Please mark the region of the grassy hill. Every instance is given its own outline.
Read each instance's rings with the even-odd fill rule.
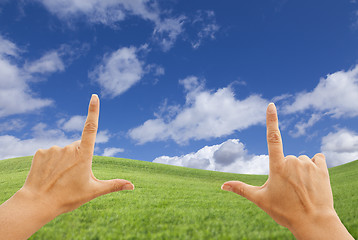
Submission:
[[[278,225],[265,213],[249,201],[235,194],[222,191],[219,187],[227,180],[239,180],[256,185],[262,185],[266,180],[267,176],[257,175],[245,175],[225,173],[179,167],[134,160],[95,156],[93,163],[93,170],[96,177],[102,179],[122,178],[132,181],[137,189],[133,191],[119,192],[110,194],[93,200],[73,212],[62,215],[55,219],[33,235],[30,239],[158,239],[294,239],[288,230]],[[342,221],[354,237],[358,239],[358,160],[344,165],[330,169],[330,173],[336,209]],[[31,165],[32,156],[0,161],[0,204],[12,196],[23,184]]]

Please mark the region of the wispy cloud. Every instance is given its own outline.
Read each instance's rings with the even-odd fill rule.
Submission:
[[[76,116],[72,116],[70,119],[66,120],[65,118],[60,119],[58,122],[58,126],[65,131],[71,132],[72,131],[82,131],[86,120],[86,116],[74,115]]]
[[[186,18],[185,16],[178,16],[180,17],[173,18],[169,18],[159,21],[156,25],[153,32],[153,36],[156,41],[160,44],[163,50],[163,51],[167,51],[172,48],[178,36],[184,31],[183,26],[185,22]]]
[[[93,23],[98,23],[108,25],[112,25],[125,19],[129,15],[137,15],[144,19],[155,21],[158,17],[158,11],[155,4],[151,4],[149,0],[89,0],[78,0],[74,1],[70,0],[37,0],[41,3],[52,13],[58,16],[59,18],[67,21],[79,18],[84,17],[89,21]]]
[[[215,39],[215,35],[219,30],[220,28],[216,21],[215,15],[214,11],[197,11],[197,13],[190,25],[195,28],[197,33],[195,37],[191,40],[192,48],[196,49],[201,45],[203,40],[208,38],[211,39]]]
[[[179,81],[183,85],[186,93],[186,103],[182,106],[166,106],[166,109],[161,109],[161,114],[156,116],[156,118],[145,121],[142,125],[130,130],[129,136],[141,144],[153,141],[161,141],[171,139],[180,144],[186,144],[190,139],[199,140],[225,136],[257,124],[263,124],[265,120],[265,111],[268,101],[257,95],[252,95],[242,100],[237,100],[230,86],[212,91],[205,89],[203,82],[196,77],[192,76]]]
[[[105,148],[103,154],[101,155],[111,157],[117,156],[115,155],[122,152],[124,152],[124,149],[123,148],[119,148],[111,147],[109,148]]]
[[[41,58],[32,62],[25,64],[24,70],[31,74],[35,73],[40,73],[42,74],[47,73],[51,73],[59,71],[63,71],[65,70],[65,66],[57,51],[50,51],[42,56]]]
[[[113,98],[120,95],[126,91],[135,84],[140,81],[144,73],[143,66],[142,62],[138,58],[136,54],[138,48],[132,47],[123,47],[109,54],[105,55],[102,61],[90,74],[90,78],[97,82],[101,87],[103,95]]]
[[[75,20],[84,20],[93,24],[102,24],[110,27],[117,28],[120,22],[131,16],[136,16],[153,24],[152,40],[160,45],[163,51],[169,51],[177,40],[187,29],[196,32],[195,37],[191,37],[186,39],[192,44],[193,48],[198,48],[201,44],[203,40],[207,38],[211,39],[215,39],[215,33],[219,30],[219,26],[216,22],[214,11],[198,11],[194,17],[189,17],[183,14],[172,16],[168,10],[161,10],[157,1],[141,0],[121,0],[117,1],[109,0],[90,0],[92,1],[82,0],[73,1],[67,0],[36,0],[41,3],[48,11],[55,15],[60,19],[72,25]]]
[[[7,56],[11,56],[15,57],[19,55],[18,54],[20,50],[16,45],[16,44],[6,39],[2,36],[0,34],[0,54],[2,57]]]
[[[268,156],[266,155],[255,155],[249,154],[245,147],[245,145],[237,139],[230,139],[220,144],[210,146],[206,146],[194,153],[190,153],[185,155],[172,157],[166,156],[157,157],[153,162],[166,164],[186,167],[227,172],[247,174],[268,174],[269,165]]]
[[[19,131],[21,130],[26,126],[26,122],[20,119],[10,119],[12,120],[8,120],[4,122],[1,122],[0,125],[0,133],[3,132],[15,131]]]
[[[310,115],[312,116],[307,120],[309,121],[301,121],[295,124],[295,130],[290,131],[291,136],[295,137],[299,137],[305,135],[306,135],[306,130],[311,127],[320,120],[322,116],[314,113],[314,114]]]

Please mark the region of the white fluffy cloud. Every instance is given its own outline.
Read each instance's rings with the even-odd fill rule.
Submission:
[[[335,118],[348,117],[354,117],[358,116],[358,64],[355,67],[347,71],[339,71],[332,74],[328,74],[326,78],[322,78],[319,83],[315,88],[315,89],[309,92],[302,92],[297,94],[293,103],[288,105],[285,105],[283,109],[288,114],[297,112],[301,112],[308,109],[311,109],[318,112],[330,115]]]
[[[103,156],[113,157],[114,156],[118,153],[123,152],[124,152],[124,149],[120,148],[116,148],[113,147],[109,148],[105,148],[103,154]]]
[[[31,90],[27,82],[32,76],[15,63],[19,50],[14,43],[0,36],[0,117],[4,117],[10,115],[35,111],[44,107],[51,105],[52,101],[48,99],[43,99],[33,96],[35,95]]]
[[[107,143],[109,140],[111,136],[111,135],[108,130],[101,130],[103,131],[99,131],[97,134],[96,139],[96,143]]]
[[[105,56],[102,61],[89,76],[100,85],[102,89],[103,94],[112,98],[118,96],[127,90],[132,86],[138,82],[144,74],[142,64],[137,57],[136,53],[137,49],[134,47],[127,48],[126,46],[115,51],[110,54]]]
[[[341,129],[337,131],[329,133],[329,134],[322,138],[321,152],[325,154],[327,161],[328,166],[331,167],[343,164],[358,159],[358,134],[354,132],[347,129]]]
[[[43,74],[47,74],[66,70],[65,69],[65,65],[61,57],[67,56],[70,59],[74,53],[80,54],[81,49],[72,49],[66,45],[62,45],[59,49],[49,51],[37,60],[32,61],[28,61],[25,59],[26,64],[22,65],[18,63],[23,61],[20,54],[24,50],[19,49],[16,44],[4,38],[0,34],[0,117],[3,117],[11,115],[32,112],[53,104],[53,101],[49,99],[43,99],[37,96],[30,88],[30,83],[37,82],[33,79],[38,79]]]
[[[230,139],[220,144],[211,146],[206,146],[194,153],[190,153],[185,155],[172,157],[166,156],[157,157],[153,162],[173,165],[194,168],[227,172],[247,174],[268,174],[269,168],[269,159],[267,155],[253,155],[249,154],[244,145],[237,139]]]
[[[82,131],[86,120],[86,116],[74,115],[76,116],[73,116],[68,120],[67,121],[64,119],[59,120],[58,123],[59,127],[66,131]]]
[[[85,124],[86,118],[86,116],[74,115],[76,116],[72,116],[68,121],[64,118],[60,119],[57,123],[58,127],[66,132],[75,132],[82,133]],[[96,138],[96,143],[107,143],[111,137],[111,135],[107,129],[105,130],[98,131]]]
[[[39,149],[47,149],[55,145],[63,147],[75,141],[80,140],[81,137],[80,132],[70,136],[67,136],[65,132],[59,129],[49,129],[47,125],[43,123],[39,123],[32,128],[30,133],[31,137],[24,139],[19,138],[11,135],[0,135],[0,160],[16,157],[27,156],[32,155]],[[98,132],[96,140],[96,144],[106,143],[109,141],[110,135],[107,130]],[[96,150],[99,148],[97,146]]]
[[[130,130],[129,131],[129,136],[141,144],[148,142],[171,139],[180,144],[184,144],[191,139],[199,140],[225,136],[231,134],[235,131],[245,129],[253,125],[264,124],[265,120],[265,111],[268,101],[257,95],[252,95],[242,100],[236,99],[231,87],[222,88],[215,91],[206,90],[203,83],[199,81],[197,77],[191,76],[180,81],[180,84],[184,86],[186,93],[186,102],[184,106],[165,106],[162,114],[157,114],[156,118],[145,121],[142,125]]]
[[[32,155],[40,148],[44,149],[49,148],[54,145],[57,145],[63,147],[79,139],[74,138],[68,138],[61,130],[53,129],[48,129],[46,125],[41,122],[32,128],[32,138],[22,139],[10,135],[6,135],[0,136],[0,159],[3,159],[17,157]]]

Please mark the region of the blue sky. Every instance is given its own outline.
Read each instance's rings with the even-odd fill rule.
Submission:
[[[265,108],[270,101],[275,102],[278,109],[285,154],[313,156],[317,152],[325,152],[329,166],[334,166],[358,159],[358,15],[358,3],[354,0],[332,1],[292,1],[288,0],[252,1],[212,1],[110,0],[72,1],[54,0],[12,1],[0,0],[0,159],[31,155],[39,148],[48,148],[54,145],[65,146],[80,137],[91,93],[98,93],[101,100],[100,124],[95,154],[136,159],[211,170],[260,174],[269,172],[265,132]]]

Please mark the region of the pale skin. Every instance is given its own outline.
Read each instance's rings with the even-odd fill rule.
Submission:
[[[87,119],[82,134],[81,140],[73,143],[63,148],[54,146],[46,150],[39,149],[33,157],[31,168],[23,187],[18,191],[8,200],[0,206],[0,239],[27,239],[40,228],[60,214],[72,211],[87,202],[97,197],[113,192],[124,190],[133,190],[135,186],[130,182],[122,179],[100,180],[95,177],[92,171],[92,160],[96,136],[98,127],[99,109],[99,99],[97,95],[92,95],[89,106]]]
[[[268,152],[269,152],[269,177],[263,186],[254,186],[238,181],[230,181],[223,184],[222,189],[236,193],[246,198],[255,204],[267,213],[279,224],[289,229],[297,239],[323,239],[328,240],[353,239],[338,217],[333,205],[333,199],[329,176],[324,154],[317,153],[312,159],[304,155],[297,157],[290,155],[285,157],[283,151],[282,141],[278,123],[277,111],[275,105],[272,103],[268,106],[266,115]]]

